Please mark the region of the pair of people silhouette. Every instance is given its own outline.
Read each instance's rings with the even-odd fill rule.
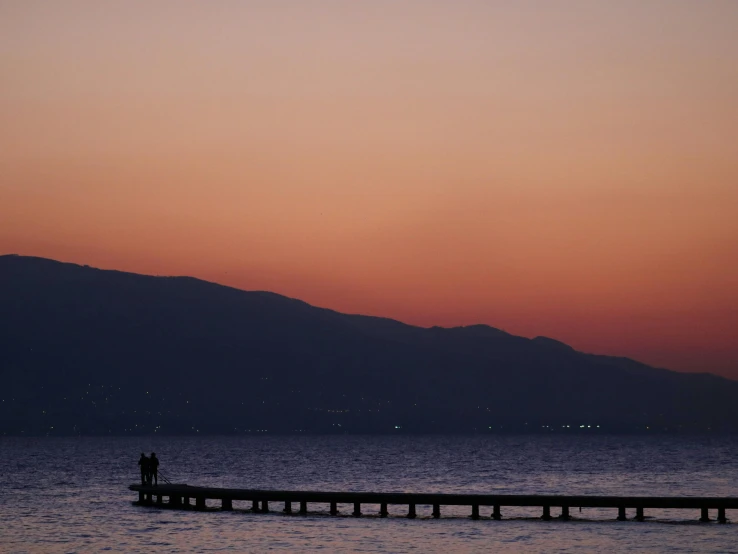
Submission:
[[[153,480],[154,487],[158,485],[158,472],[159,460],[154,452],[152,452],[150,457],[146,457],[146,455],[142,452],[138,464],[140,467],[142,485],[151,485]]]

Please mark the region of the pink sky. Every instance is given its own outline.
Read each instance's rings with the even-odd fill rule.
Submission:
[[[623,355],[678,370],[718,372],[738,379],[738,3],[731,1],[516,2],[407,0],[299,1],[44,2],[0,0],[0,253],[21,253],[144,273],[192,275],[247,289],[267,289],[338,310],[387,316],[424,326],[484,323],[526,336],[547,335],[586,351]]]

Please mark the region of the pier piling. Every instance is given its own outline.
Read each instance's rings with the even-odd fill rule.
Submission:
[[[635,520],[640,522],[644,521],[645,517],[644,516],[644,510],[642,506],[640,506],[636,508],[636,513]]]
[[[330,505],[330,515],[332,515],[334,516],[338,514],[337,503],[335,502],[331,502]]]
[[[541,517],[544,521],[548,521],[551,519],[550,510],[550,506],[544,504],[543,509],[543,513]]]
[[[285,501],[284,506],[283,513],[287,514],[291,514],[292,512],[291,502],[289,501]]]
[[[412,504],[409,504],[409,508],[407,518],[412,519],[416,518],[416,506],[414,503],[410,503]]]
[[[491,516],[493,520],[498,520],[498,521],[502,519],[501,513],[500,506],[499,504],[495,504],[493,508],[493,512]]]
[[[471,517],[474,521],[479,519],[479,505],[477,504],[473,504],[472,507],[472,512]]]
[[[440,518],[441,515],[440,510],[440,505],[438,504],[434,504],[433,507],[432,517],[435,518]]]
[[[380,514],[379,512],[380,517],[386,517],[389,515],[388,512],[388,508],[387,503],[381,503],[380,506]]]
[[[699,520],[701,522],[710,522],[709,514],[709,510],[706,508],[701,508],[701,516]]]
[[[626,509],[624,506],[620,506],[619,508],[618,506],[618,514],[617,521],[626,521],[627,519],[626,513]]]

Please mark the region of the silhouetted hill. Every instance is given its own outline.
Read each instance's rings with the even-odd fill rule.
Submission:
[[[738,428],[738,382],[707,374],[683,374],[650,367],[628,359],[582,354],[559,342],[541,337],[531,340],[482,325],[453,328],[419,328],[388,319],[342,314],[268,292],[247,292],[186,277],[152,277],[19,256],[0,256],[0,434],[141,433],[345,432],[489,432],[529,430],[567,432],[597,430],[697,430]]]

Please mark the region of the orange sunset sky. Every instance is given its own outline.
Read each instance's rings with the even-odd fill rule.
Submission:
[[[62,1],[0,0],[0,253],[17,253],[143,273],[191,275],[241,288],[269,290],[342,311],[388,316],[422,326],[484,323],[524,336],[547,335],[585,351],[629,356],[651,364],[685,371],[709,371],[738,378],[738,2],[730,0],[521,1],[469,0]]]

